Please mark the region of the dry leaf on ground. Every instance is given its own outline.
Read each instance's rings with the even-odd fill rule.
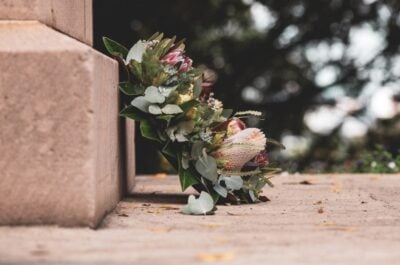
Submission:
[[[203,262],[213,262],[224,261],[228,261],[232,260],[235,256],[236,255],[232,252],[228,252],[224,253],[202,253],[197,256],[198,259]]]

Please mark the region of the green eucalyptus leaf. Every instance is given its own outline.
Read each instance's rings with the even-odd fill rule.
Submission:
[[[160,141],[161,142],[165,142],[169,140],[166,136],[164,131],[158,130],[157,129],[157,134],[158,138]]]
[[[189,168],[189,158],[187,153],[185,152],[182,153],[181,162],[182,168],[186,170]]]
[[[158,115],[162,114],[161,109],[158,105],[154,104],[151,104],[148,108],[149,113],[153,114],[154,115]]]
[[[220,197],[220,195],[216,192],[214,190],[210,190],[210,194],[212,197],[214,201],[214,203],[215,205],[218,201]],[[214,210],[216,210],[216,207],[214,207]]]
[[[139,63],[143,62],[142,61],[143,55],[146,50],[148,42],[140,40],[134,45],[132,47],[129,51],[126,57],[126,62],[129,63],[130,63],[131,60],[137,61]]]
[[[189,187],[191,186],[199,183],[196,177],[194,170],[190,167],[188,169],[184,169],[182,166],[182,153],[181,155],[178,151],[177,155],[178,161],[178,173],[182,190],[183,191],[184,191]]]
[[[186,112],[193,107],[194,107],[200,104],[199,100],[193,99],[188,101],[184,103],[183,103],[179,106],[183,112]]]
[[[267,178],[265,178],[266,185],[267,184],[269,185],[267,186],[274,187],[273,183]]]
[[[149,86],[151,87],[146,88],[145,92],[145,96],[144,97],[148,102],[153,103],[162,103],[165,101],[165,97],[160,93],[158,88],[154,86]]]
[[[194,195],[190,195],[188,199],[188,204],[184,206],[181,210],[181,212],[185,214],[198,215],[206,215],[206,214],[211,212],[214,208],[214,201],[210,194],[206,193],[207,192],[202,191],[198,199],[196,199]]]
[[[181,108],[177,105],[172,104],[168,104],[166,105],[162,108],[162,112],[165,114],[178,114],[183,112]]]
[[[161,152],[165,155],[173,158],[177,158],[176,151],[174,147],[171,143],[170,141],[162,148]]]
[[[119,56],[123,58],[125,58],[126,57],[128,53],[128,49],[126,48],[122,45],[106,37],[103,37],[103,42],[107,50],[111,55],[115,56]]]
[[[191,150],[191,157],[196,160],[203,155],[202,154],[204,146],[204,142],[200,141],[196,141],[194,142],[193,142]]]
[[[157,134],[157,130],[152,126],[148,120],[142,120],[140,123],[140,129],[142,136],[148,139],[156,141],[160,141]]]
[[[219,182],[224,181],[225,185],[228,190],[240,190],[243,186],[243,179],[239,176],[231,176],[229,177],[225,176],[221,176]]]
[[[209,180],[214,183],[216,182],[218,177],[216,160],[212,157],[208,155],[201,157],[196,161],[195,166],[196,170],[205,178]]]
[[[252,202],[256,202],[258,200],[256,196],[257,195],[255,195],[253,190],[250,190],[249,193],[250,199],[251,197]]]
[[[228,193],[228,192],[227,188],[226,188],[222,186],[217,182],[214,186],[213,189],[221,196],[225,198],[227,197]]]
[[[170,142],[168,142],[161,150],[161,152],[168,161],[172,166],[173,168],[178,169],[179,169],[179,164],[177,154],[177,152],[174,145]]]
[[[184,191],[189,187],[198,183],[198,181],[191,171],[188,169],[186,170],[182,168],[179,170],[179,177],[182,190],[183,191]]]
[[[135,95],[139,95],[143,94],[144,90],[142,87],[135,85],[129,82],[121,82],[120,84],[119,82],[119,87],[120,91],[126,95],[131,96]]]
[[[160,115],[155,118],[162,120],[163,120],[167,122],[168,125],[173,117],[174,119],[174,115],[164,114],[165,115]]]
[[[142,121],[146,119],[146,114],[145,114],[141,111],[135,107],[131,105],[125,108],[120,112],[120,116],[121,116],[132,119],[138,121]]]
[[[222,114],[221,112],[221,116],[222,116],[226,118],[230,118],[233,112],[233,109],[223,109]]]
[[[196,80],[194,84],[193,93],[194,97],[197,98],[199,97],[202,91],[202,79],[200,78]]]
[[[131,105],[137,108],[142,111],[147,113],[148,111],[148,109],[151,103],[146,100],[143,96],[139,96],[132,100]]]
[[[159,90],[161,94],[165,97],[169,97],[172,92],[176,90],[177,86],[172,87],[168,87],[162,86],[158,88],[160,89]]]
[[[256,183],[255,188],[257,190],[262,190],[266,184],[267,184],[266,179],[265,180],[264,178],[260,180]]]
[[[170,139],[170,140],[174,142],[176,140],[175,135],[176,129],[177,131],[177,126],[172,126],[168,127],[165,131],[168,136]]]
[[[180,133],[176,133],[175,136],[176,141],[179,142],[187,142],[188,140],[184,134]]]

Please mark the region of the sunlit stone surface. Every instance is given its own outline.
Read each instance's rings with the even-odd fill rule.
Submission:
[[[121,186],[118,122],[118,68],[116,62],[80,42],[54,30],[38,22],[28,21],[0,21],[0,151],[0,225],[33,224],[53,224],[69,226],[82,225],[95,227],[107,211],[111,211],[120,198]]]

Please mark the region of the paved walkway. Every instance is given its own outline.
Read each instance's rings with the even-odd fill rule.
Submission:
[[[140,265],[153,264],[173,265],[184,264],[291,264],[400,264],[400,176],[390,175],[279,176],[274,179],[275,188],[266,188],[265,193],[272,201],[254,205],[230,206],[221,206],[214,216],[187,216],[179,214],[179,209],[186,200],[186,196],[179,195],[177,178],[160,176],[138,178],[137,193],[121,202],[113,213],[108,216],[98,230],[82,228],[30,227],[0,227],[0,264],[136,264]]]

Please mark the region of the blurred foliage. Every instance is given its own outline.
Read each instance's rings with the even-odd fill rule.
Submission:
[[[365,140],[355,144],[343,140],[336,130],[324,135],[318,135],[310,131],[304,123],[303,117],[307,111],[321,105],[334,106],[339,99],[322,96],[329,89],[338,85],[347,97],[358,97],[365,87],[373,81],[382,85],[388,82],[397,82],[399,72],[390,70],[394,63],[392,59],[399,55],[400,31],[400,1],[346,0],[266,0],[262,1],[242,0],[171,0],[167,1],[147,0],[95,0],[94,4],[95,48],[105,51],[101,41],[101,36],[107,36],[129,47],[139,39],[148,37],[156,31],[164,32],[169,36],[175,35],[179,38],[187,38],[187,51],[197,65],[202,64],[215,71],[218,78],[215,85],[216,97],[222,100],[226,107],[242,110],[255,109],[265,113],[265,118],[260,124],[270,138],[281,139],[283,134],[306,135],[311,139],[306,152],[296,156],[282,157],[291,171],[333,171],[344,161],[355,158],[378,143],[384,144],[394,154],[400,147],[399,132],[386,129],[394,126],[392,122],[380,121],[373,124],[379,129],[368,133]],[[354,31],[357,27],[375,32],[382,37],[382,42],[373,53],[366,54],[363,60],[344,53],[351,45]],[[160,161],[156,162],[157,153],[139,138],[138,143],[137,168],[142,174],[160,171]],[[335,74],[331,82],[318,81],[318,75],[328,67]],[[359,110],[349,115],[356,117],[364,115],[365,110]]]
[[[383,146],[377,145],[376,149],[363,155],[360,159],[354,162],[352,166],[352,172],[359,173],[400,173],[400,154],[396,158],[389,152],[385,150]]]

